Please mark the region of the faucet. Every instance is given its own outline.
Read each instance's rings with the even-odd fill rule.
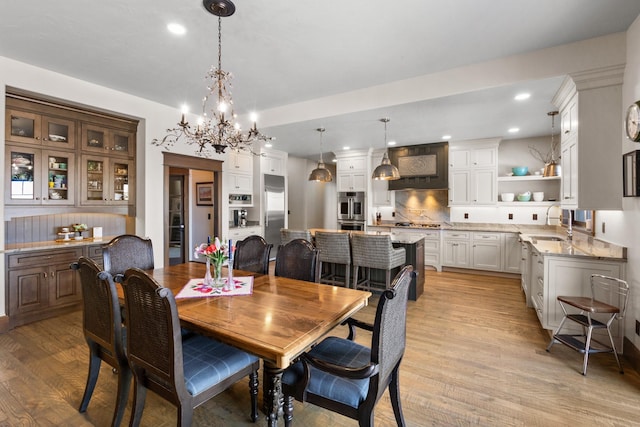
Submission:
[[[572,225],[572,217],[573,211],[571,210],[567,210],[568,212],[568,216],[567,241],[571,241],[573,236]],[[561,216],[557,217],[550,217],[549,214],[551,208],[556,207],[560,207],[560,205],[558,204],[553,204],[547,208],[546,215],[546,224],[548,225],[552,225],[551,220],[552,218],[560,221],[561,224]]]

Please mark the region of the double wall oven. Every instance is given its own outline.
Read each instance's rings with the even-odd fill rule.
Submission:
[[[339,229],[344,230],[363,231],[365,227],[365,192],[341,192],[338,196],[338,221]]]

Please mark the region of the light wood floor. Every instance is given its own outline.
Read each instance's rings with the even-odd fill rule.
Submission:
[[[640,376],[629,365],[621,376],[610,353],[591,356],[587,377],[580,375],[581,356],[560,344],[547,353],[548,335],[542,330],[532,309],[527,309],[517,280],[476,275],[427,271],[425,292],[418,302],[409,302],[408,344],[401,370],[401,397],[407,426],[561,426],[565,425],[616,426],[640,425]],[[77,409],[85,384],[88,352],[82,336],[80,312],[18,328],[0,336],[0,426],[108,426],[111,419],[116,387],[116,377],[104,363],[93,398],[86,414],[78,414]],[[247,384],[243,381],[195,410],[195,426],[249,426]],[[356,422],[309,405],[295,404],[294,418],[296,426],[355,426]],[[150,393],[142,421],[144,426],[176,426],[176,413],[173,407]],[[387,392],[376,407],[376,426],[395,425]],[[356,317],[366,320],[372,319],[376,300]],[[366,343],[370,336],[361,333],[359,341]],[[344,336],[347,332],[340,327],[335,334]],[[125,426],[130,414],[129,408],[125,414]],[[257,425],[266,425],[262,418]]]

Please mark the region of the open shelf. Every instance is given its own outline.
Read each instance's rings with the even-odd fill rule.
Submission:
[[[501,176],[496,179],[499,181],[507,181],[511,182],[522,181],[550,181],[559,180],[562,178],[559,176],[544,177],[540,175],[527,175],[525,176]]]

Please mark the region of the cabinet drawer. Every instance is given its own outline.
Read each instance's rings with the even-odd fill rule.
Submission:
[[[92,246],[88,246],[87,249],[87,256],[90,258],[102,258],[103,253],[102,246],[103,245],[94,245]]]
[[[40,252],[28,252],[10,255],[8,257],[8,268],[20,268],[24,267],[48,265],[69,262],[69,263],[77,261],[82,256],[83,252],[82,246],[75,248],[68,248],[56,250]]]
[[[432,230],[430,231],[423,232],[425,236],[425,240],[439,240],[440,238],[440,231]]]
[[[440,248],[440,244],[439,240],[435,241],[431,240],[424,240],[424,243],[425,253],[430,252],[438,252],[439,254]]]
[[[473,238],[474,240],[487,241],[499,241],[501,235],[498,233],[479,233],[475,232],[477,233],[473,233]]]
[[[470,235],[470,232],[458,231],[445,231],[444,234],[444,238],[447,239],[451,240],[456,239],[465,240],[469,239]]]

